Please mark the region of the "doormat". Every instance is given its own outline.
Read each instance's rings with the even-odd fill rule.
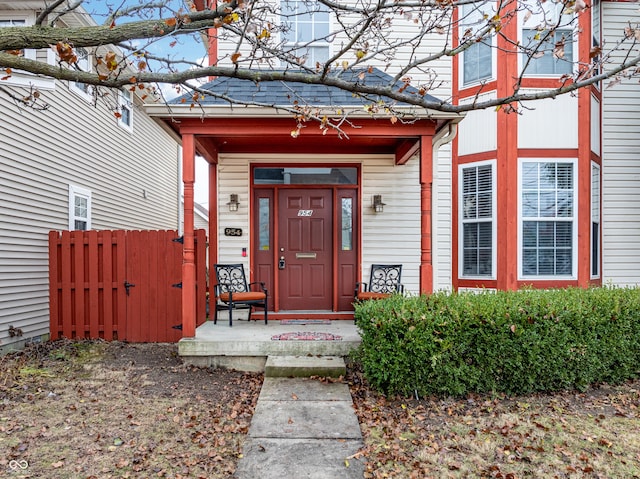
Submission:
[[[319,319],[284,319],[280,321],[280,325],[326,325],[331,324],[331,320]]]
[[[342,336],[336,335],[331,333],[317,332],[289,332],[272,336],[271,339],[278,341],[338,341],[342,340]]]

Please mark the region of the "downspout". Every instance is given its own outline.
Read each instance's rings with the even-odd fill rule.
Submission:
[[[432,158],[433,164],[431,205],[432,217],[431,225],[432,249],[432,257],[433,279],[434,291],[438,289],[442,289],[435,279],[437,278],[438,266],[438,243],[437,228],[438,222],[437,217],[438,185],[439,181],[437,166],[439,149],[444,145],[453,141],[457,134],[458,128],[458,124],[464,117],[459,117],[450,121],[434,135],[432,142]],[[453,151],[451,157],[453,160]],[[449,241],[450,246],[452,241]]]

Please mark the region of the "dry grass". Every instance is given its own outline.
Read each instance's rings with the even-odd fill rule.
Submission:
[[[82,342],[60,342],[25,351],[22,355],[2,358],[0,386],[0,471],[16,478],[75,478],[200,477],[213,478],[232,477],[250,421],[262,380],[261,376],[183,367],[176,355],[176,345],[126,345],[119,343]]]
[[[220,370],[185,368],[176,356],[176,345],[138,345],[118,343],[61,341],[27,349],[23,354],[0,358],[0,477],[57,479],[98,478],[227,478],[233,475],[251,419],[263,376]],[[351,369],[348,378],[367,447],[358,454],[366,461],[366,478],[486,478],[509,479],[532,478],[640,478],[640,381],[618,386],[601,386],[583,393],[573,392],[512,398],[472,396],[462,399],[388,399],[371,391],[358,371]]]
[[[513,398],[470,397],[456,400],[431,398],[426,400],[387,399],[370,391],[359,373],[354,373],[350,379],[354,398],[367,446],[362,454],[367,463],[365,478],[498,478],[503,479],[536,478],[614,478],[627,479],[640,477],[640,420],[638,416],[640,381],[614,387],[604,385],[584,393],[570,392]]]

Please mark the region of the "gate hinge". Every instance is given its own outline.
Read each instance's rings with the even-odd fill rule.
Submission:
[[[182,282],[177,283],[173,284],[172,283],[172,287],[178,288],[182,288]]]
[[[183,244],[184,244],[184,236],[180,236],[180,237],[172,239],[172,242],[177,242]]]

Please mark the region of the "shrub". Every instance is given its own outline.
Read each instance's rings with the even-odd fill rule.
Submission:
[[[419,395],[463,395],[471,392],[521,394],[569,389],[583,389],[591,384],[603,382],[616,383],[638,377],[640,361],[640,289],[603,287],[590,289],[534,290],[459,294],[439,293],[414,297],[395,296],[384,300],[364,302],[356,305],[355,318],[362,337],[359,355],[365,375],[372,386],[386,394]]]

